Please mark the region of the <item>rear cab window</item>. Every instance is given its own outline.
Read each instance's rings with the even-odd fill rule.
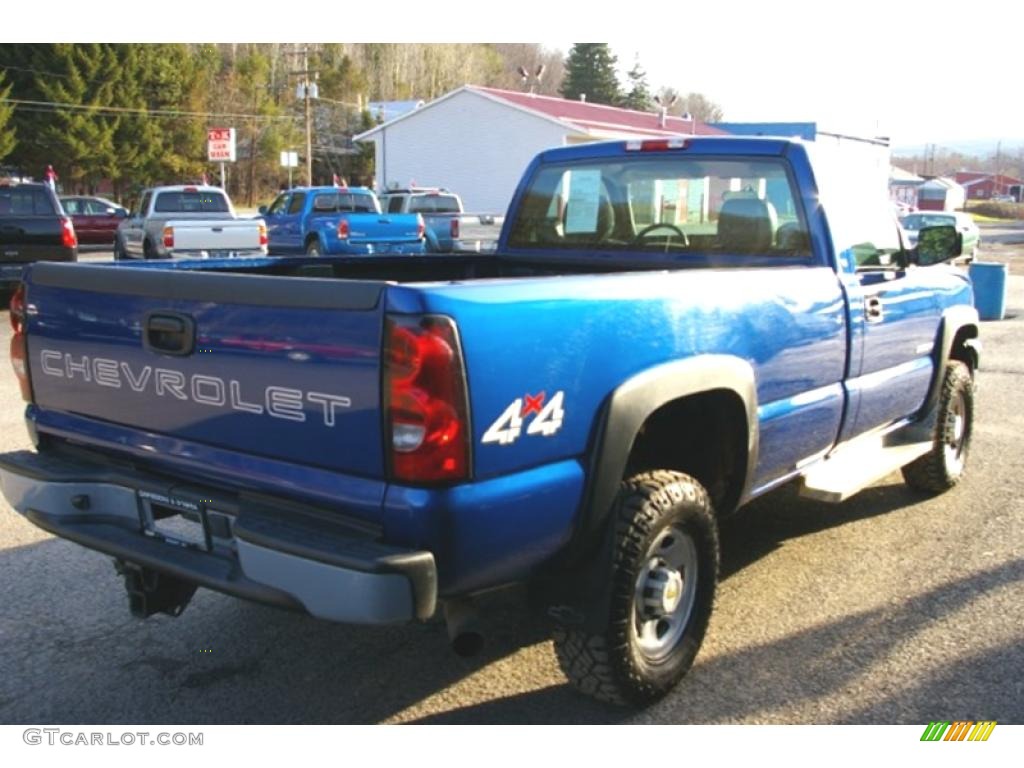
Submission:
[[[57,215],[57,210],[50,196],[46,190],[36,187],[14,187],[0,187],[0,215],[19,216],[50,216]]]
[[[458,200],[454,195],[434,194],[428,194],[410,198],[409,212],[414,213],[460,213],[460,208]]]
[[[226,198],[223,193],[204,190],[194,191],[168,191],[157,193],[154,209],[154,213],[228,213],[230,209]]]
[[[786,162],[775,157],[695,157],[654,155],[647,157],[613,157],[542,165],[530,180],[510,230],[509,247],[522,249],[683,254],[780,257],[788,261],[811,256],[807,223]]]
[[[366,193],[348,192],[338,194],[338,209],[341,212],[358,213],[381,213],[378,201],[374,196]]]

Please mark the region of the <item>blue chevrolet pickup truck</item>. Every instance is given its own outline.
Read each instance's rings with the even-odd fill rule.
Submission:
[[[573,685],[605,701],[642,706],[666,694],[693,664],[711,615],[719,565],[718,521],[769,490],[793,480],[811,497],[837,502],[896,469],[923,494],[945,491],[962,479],[971,440],[979,325],[968,278],[948,263],[963,247],[951,226],[922,230],[916,249],[907,250],[881,187],[872,199],[850,195],[850,178],[833,179],[799,140],[710,138],[605,143],[544,151],[528,168],[509,209],[496,254],[458,257],[263,258],[121,265],[33,265],[12,302],[12,360],[27,404],[26,421],[36,450],[0,455],[0,483],[11,506],[42,529],[113,557],[135,615],[180,614],[198,586],[343,622],[382,623],[445,617],[456,649],[468,653],[480,644],[474,617],[486,592],[524,584],[553,626],[557,658]]]
[[[299,187],[281,193],[270,206],[259,209],[267,224],[270,254],[303,254],[311,256],[389,253],[394,254],[421,254],[425,252],[425,226],[422,217],[417,214],[382,213],[379,201],[371,189],[360,187]]]

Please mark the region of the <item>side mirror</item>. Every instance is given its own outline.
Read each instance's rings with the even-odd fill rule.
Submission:
[[[258,211],[261,215],[267,215],[268,210],[266,205],[263,205],[259,206]]]
[[[115,215],[117,218],[124,219],[129,217],[129,211],[124,208],[116,208],[115,211]]]
[[[928,266],[946,262],[962,254],[963,240],[962,236],[953,225],[939,226],[925,227],[920,230],[918,236],[918,242],[915,252],[915,262],[921,266]]]

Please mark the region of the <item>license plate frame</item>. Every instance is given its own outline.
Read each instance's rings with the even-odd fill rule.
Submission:
[[[139,500],[140,518],[144,533],[148,536],[159,539],[171,545],[208,552],[211,550],[211,538],[205,509],[203,505],[190,500],[167,494],[140,489],[137,494]]]

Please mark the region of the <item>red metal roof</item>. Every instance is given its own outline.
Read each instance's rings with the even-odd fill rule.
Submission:
[[[963,184],[971,184],[978,181],[984,180],[988,180],[996,182],[1002,186],[1016,185],[1024,182],[1013,177],[1002,174],[997,176],[991,173],[960,171],[955,174],[956,182]]]
[[[688,120],[668,115],[663,126],[659,124],[659,115],[652,112],[643,112],[587,102],[479,86],[467,86],[472,90],[573,125],[588,133],[599,132],[612,132],[648,135],[666,134],[671,135],[729,135],[724,131],[710,126],[698,120]]]

